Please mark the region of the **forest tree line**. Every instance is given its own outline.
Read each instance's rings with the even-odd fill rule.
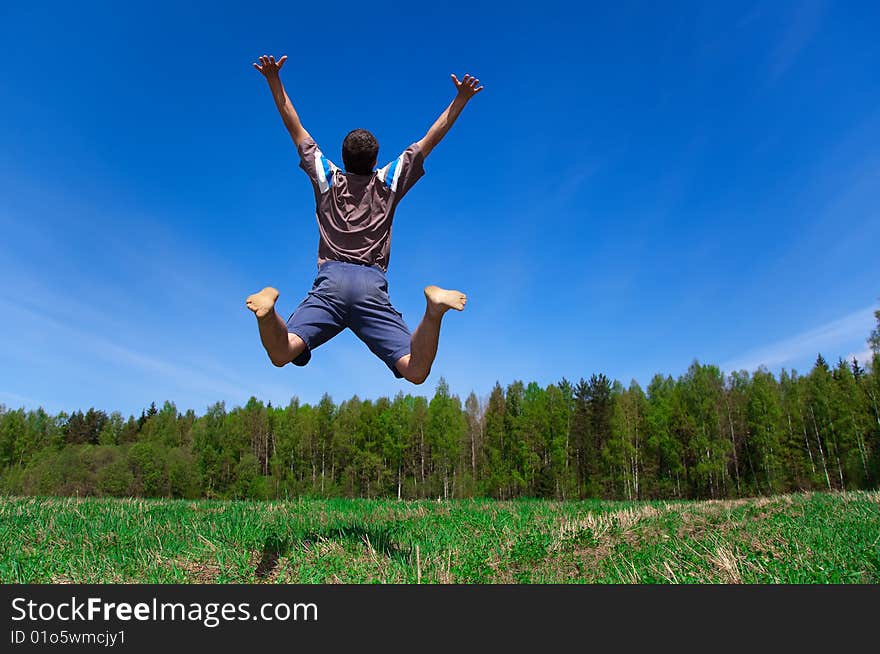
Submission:
[[[0,405],[0,492],[21,495],[78,495],[195,498],[382,497],[415,498],[516,497],[640,499],[665,498],[724,498],[796,491],[875,488],[880,478],[880,310],[877,329],[871,334],[872,365],[840,360],[832,366],[820,355],[808,375],[784,370],[777,377],[765,369],[724,375],[717,366],[695,363],[678,379],[657,374],[645,390],[634,381],[626,387],[600,373],[576,382],[496,384],[485,399],[472,393],[462,401],[441,378],[431,398],[408,394],[365,400],[354,397],[337,404],[326,394],[315,406],[292,399],[287,406],[271,406],[252,398],[243,406],[229,410],[220,402],[209,407],[204,415],[178,411],[173,403],[153,404],[136,418],[94,409],[50,415],[43,410],[12,410]]]

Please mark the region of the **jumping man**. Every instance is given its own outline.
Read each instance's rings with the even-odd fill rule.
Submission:
[[[460,82],[455,75],[450,76],[457,89],[456,97],[421,139],[408,147],[398,158],[376,171],[379,145],[372,133],[359,128],[346,135],[342,147],[343,171],[328,160],[304,128],[281,82],[279,72],[288,57],[263,56],[253,66],[266,78],[281,117],[297,148],[301,167],[308,175],[314,188],[319,235],[318,270],[312,289],[286,322],[275,310],[278,291],[270,286],[248,297],[245,304],[256,316],[262,343],[272,363],[280,367],[290,363],[303,367],[311,359],[311,351],[349,327],[397,376],[419,385],[427,379],[437,352],[441,320],[448,309],[462,311],[468,298],[461,292],[432,286],[425,287],[426,308],[424,318],[412,333],[389,301],[386,274],[390,256],[391,225],[398,202],[424,174],[423,161],[449,130],[468,101],[483,88],[476,79],[466,74]]]

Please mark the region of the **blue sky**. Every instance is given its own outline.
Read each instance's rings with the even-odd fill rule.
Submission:
[[[0,403],[59,411],[92,406],[129,413],[167,399],[201,413],[213,401],[242,405],[250,395],[284,404],[294,395],[312,403],[329,391],[336,400],[394,394],[400,390],[430,394],[442,374],[457,394],[488,393],[495,381],[575,379],[599,371],[622,381],[648,382],[655,371],[680,375],[694,358],[728,368],[808,368],[820,349],[828,359],[863,353],[880,295],[880,48],[878,3],[595,3],[476,3],[423,7],[417,3],[283,5],[136,2],[118,6],[45,2],[3,6],[0,20]],[[430,282],[468,292],[467,310],[446,319],[434,371],[423,388],[398,381],[349,331],[317,350],[309,367],[276,369],[267,361],[243,298],[269,283],[281,290],[280,311],[293,311],[314,278],[317,238],[311,190],[263,80],[250,64],[261,54],[289,55],[282,77],[306,127],[337,162],[342,138],[352,127],[367,127],[379,137],[384,162],[421,136],[454,95],[448,74],[476,73],[486,86],[426,163],[427,174],[401,204],[395,220],[389,283],[393,302],[413,328],[424,310],[421,288]]]

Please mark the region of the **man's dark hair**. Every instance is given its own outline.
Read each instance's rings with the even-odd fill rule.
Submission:
[[[347,134],[343,142],[342,151],[343,162],[347,172],[362,175],[368,175],[372,173],[372,169],[377,159],[379,145],[372,133],[363,129],[355,129]]]

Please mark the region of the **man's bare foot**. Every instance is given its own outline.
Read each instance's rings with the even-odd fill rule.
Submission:
[[[255,313],[257,318],[261,319],[273,311],[275,303],[280,293],[274,287],[265,287],[260,292],[250,295],[246,300],[246,306]]]
[[[462,292],[455,290],[448,290],[433,285],[425,287],[424,292],[428,305],[428,312],[435,316],[439,317],[443,315],[447,310],[452,309],[459,311],[463,310],[467,301],[467,296]]]

